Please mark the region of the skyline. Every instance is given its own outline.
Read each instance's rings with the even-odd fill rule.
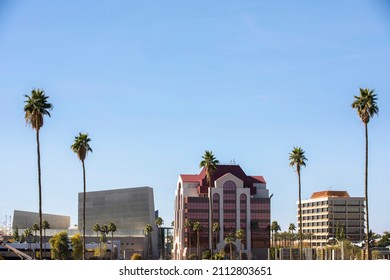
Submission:
[[[43,213],[71,215],[71,224],[77,224],[77,198],[82,189],[81,163],[69,147],[79,132],[88,133],[93,151],[86,159],[87,191],[93,191],[145,186],[154,187],[155,208],[168,226],[173,219],[174,195],[179,174],[198,174],[200,161],[205,150],[211,150],[222,165],[234,160],[249,175],[264,176],[272,198],[271,220],[277,220],[284,232],[293,221],[297,226],[296,205],[298,198],[298,179],[287,158],[294,146],[302,147],[308,160],[307,167],[302,170],[302,199],[308,199],[313,192],[329,189],[347,191],[352,196],[364,196],[364,126],[351,105],[360,88],[373,88],[378,96],[379,115],[369,122],[369,179],[370,229],[380,234],[390,229],[390,219],[382,214],[390,211],[389,166],[389,92],[388,75],[390,68],[390,5],[384,1],[337,1],[315,2],[274,1],[270,3],[256,1],[200,1],[183,3],[179,1],[139,3],[135,1],[99,2],[93,6],[75,1],[41,1],[0,1],[0,96],[4,107],[0,114],[2,129],[0,160],[0,191],[5,195],[0,206],[0,222],[15,210],[38,212],[38,195],[35,134],[25,123],[23,110],[25,94],[29,95],[33,88],[43,88],[54,107],[41,130]]]

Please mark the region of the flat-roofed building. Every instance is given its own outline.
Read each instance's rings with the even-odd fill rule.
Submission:
[[[23,230],[31,227],[35,224],[39,224],[39,213],[18,210],[14,210],[13,223],[12,228],[14,229],[18,228],[19,230]],[[67,230],[70,226],[70,216],[52,214],[42,213],[42,219],[48,221],[51,229],[62,230]]]
[[[344,235],[345,238],[353,242],[364,240],[365,234],[364,201],[364,197],[350,197],[347,191],[338,191],[328,190],[313,193],[310,199],[302,200],[302,226],[303,234],[306,235],[306,240],[309,240],[314,248],[324,246],[329,242],[329,238],[337,238],[337,235]],[[298,207],[297,214],[299,228],[299,203],[297,202]]]
[[[147,224],[151,224],[154,229],[151,234],[151,258],[158,258],[157,236],[158,230],[155,224],[156,215],[155,211],[153,189],[150,187],[136,187],[132,188],[128,188],[86,192],[86,236],[89,236],[89,240],[96,240],[96,234],[93,230],[95,223],[100,225],[112,223],[116,224],[117,230],[114,234],[115,239],[121,240],[121,252],[127,259],[134,253],[140,253],[145,259],[147,256],[146,248],[148,245],[148,241],[145,236],[145,228]],[[79,193],[78,222],[79,231],[82,232],[83,226],[83,201],[84,193]],[[132,237],[130,242],[128,238]]]

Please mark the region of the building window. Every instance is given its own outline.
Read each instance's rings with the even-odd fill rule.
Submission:
[[[224,236],[226,236],[230,233],[234,234],[236,230],[236,224],[237,220],[236,213],[237,206],[236,201],[236,184],[232,181],[228,181],[224,183],[223,188],[223,195],[224,223],[223,227],[224,231]]]

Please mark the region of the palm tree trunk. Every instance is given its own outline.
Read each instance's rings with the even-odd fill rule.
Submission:
[[[83,176],[83,194],[84,192],[83,199],[83,260],[85,260],[86,252],[86,244],[85,239],[86,241],[85,234],[85,227],[86,227],[85,223],[86,219],[85,220],[86,215],[85,211],[86,199],[86,184],[85,167],[84,160],[82,160]]]
[[[369,227],[369,222],[368,193],[368,126],[366,122],[365,124],[365,138],[366,142],[365,149],[365,196],[366,216],[366,230],[367,232],[366,237],[366,241],[367,259],[371,261],[371,255],[369,247],[370,246],[369,241],[370,228]]]
[[[42,259],[42,214],[42,194],[41,177],[41,173],[40,154],[40,149],[39,132],[39,128],[37,128],[36,131],[37,151],[38,171],[38,178],[39,198],[39,221],[40,241],[40,254],[39,258]]]
[[[113,237],[114,232],[112,232],[111,248],[111,260],[113,260],[114,253],[113,250],[114,250]]]
[[[199,229],[197,232],[197,255],[198,259],[200,259],[199,252],[200,254],[200,250],[199,237]]]
[[[299,222],[300,226],[299,226],[300,244],[300,258],[302,261],[303,256],[303,252],[302,233],[302,213],[301,196],[301,184],[300,169],[298,164],[297,166],[297,170],[299,185]]]

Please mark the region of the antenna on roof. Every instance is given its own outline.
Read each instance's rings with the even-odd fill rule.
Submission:
[[[235,165],[236,163],[234,159],[233,158],[230,162],[230,165]]]

